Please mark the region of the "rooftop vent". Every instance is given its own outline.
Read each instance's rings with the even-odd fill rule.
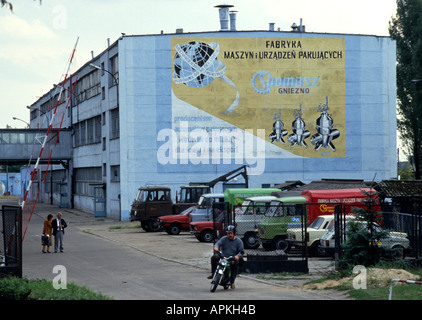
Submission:
[[[221,4],[214,7],[219,8],[220,27],[221,27],[220,31],[229,31],[229,8],[235,7],[232,5],[225,4]]]
[[[236,31],[236,21],[237,11],[230,11],[229,15],[230,17],[230,31]]]
[[[302,23],[302,17],[300,20],[300,25],[298,26],[297,27],[296,23],[293,23],[291,27],[292,28],[292,32],[305,32],[305,27]]]
[[[274,31],[274,29],[275,23],[269,23],[269,31]]]

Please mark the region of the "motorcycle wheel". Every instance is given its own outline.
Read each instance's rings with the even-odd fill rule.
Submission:
[[[215,291],[218,286],[220,282],[221,276],[223,275],[216,273],[218,274],[215,274],[211,283],[210,293],[211,292],[215,292]]]

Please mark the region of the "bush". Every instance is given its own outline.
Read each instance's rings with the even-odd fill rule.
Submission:
[[[7,278],[0,278],[0,300],[109,300],[110,298],[99,293],[94,292],[87,288],[82,286],[78,286],[72,283],[68,283],[66,289],[54,289],[52,282],[45,280],[31,280],[12,277]]]

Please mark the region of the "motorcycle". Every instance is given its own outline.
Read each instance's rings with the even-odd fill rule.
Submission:
[[[231,264],[234,263],[234,258],[233,256],[227,257],[223,257],[219,252],[218,256],[220,257],[214,274],[211,282],[211,286],[210,291],[214,293],[219,284],[220,285],[226,290],[229,288],[230,284],[230,274]]]

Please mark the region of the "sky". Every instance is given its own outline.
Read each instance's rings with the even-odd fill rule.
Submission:
[[[6,7],[0,8],[0,128],[5,128],[7,124],[15,128],[24,128],[29,120],[29,110],[26,108],[63,79],[68,60],[78,37],[79,39],[70,73],[74,72],[91,58],[91,51],[96,55],[106,49],[108,37],[113,44],[124,33],[128,35],[144,34],[174,33],[177,28],[183,28],[184,32],[218,31],[220,29],[217,5],[224,3],[235,5],[232,9],[237,11],[237,30],[268,30],[270,23],[275,23],[275,30],[290,31],[293,23],[299,24],[301,17],[307,32],[360,34],[388,36],[388,23],[396,12],[396,0],[306,0],[296,1],[274,0],[140,0],[42,0],[42,4],[37,0],[9,0],[13,5],[13,13]],[[22,120],[12,120],[13,116]]]

